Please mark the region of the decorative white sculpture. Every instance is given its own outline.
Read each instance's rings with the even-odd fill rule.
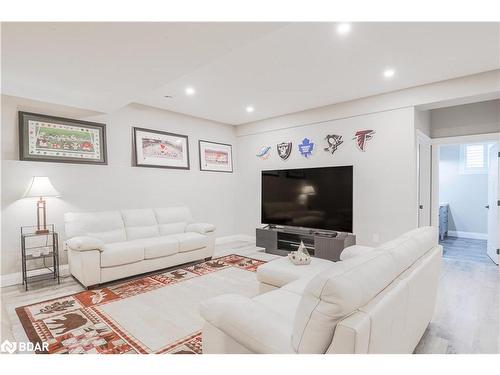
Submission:
[[[288,258],[293,264],[298,265],[307,265],[311,263],[311,257],[306,247],[302,241],[301,240],[300,246],[299,246],[297,251],[292,252],[288,254]]]

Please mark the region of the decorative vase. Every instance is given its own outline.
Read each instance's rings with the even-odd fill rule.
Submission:
[[[307,265],[311,263],[311,257],[306,247],[303,243],[302,240],[297,250],[288,254],[288,258],[293,264],[298,265]]]

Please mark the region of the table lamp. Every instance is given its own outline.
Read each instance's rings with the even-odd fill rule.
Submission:
[[[306,185],[302,187],[302,194],[309,195],[315,195],[315,190],[314,186],[310,185]]]
[[[50,233],[46,226],[46,203],[43,197],[60,197],[60,193],[54,188],[48,177],[33,177],[30,186],[24,196],[24,198],[28,198],[33,197],[40,198],[37,202],[37,227],[36,234],[41,234]]]

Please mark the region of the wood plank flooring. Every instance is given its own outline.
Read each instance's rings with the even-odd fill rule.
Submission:
[[[458,260],[480,262],[490,264],[492,261],[487,254],[487,241],[483,240],[452,237],[448,237],[439,243],[444,247],[443,257]]]
[[[427,330],[415,351],[417,353],[437,353],[441,354],[450,353],[500,353],[500,270],[486,254],[486,241],[460,238],[449,237],[442,241],[443,249],[442,269],[439,286],[435,314]]]
[[[443,261],[435,315],[414,353],[500,353],[500,274],[499,267],[479,256],[459,256],[458,252],[453,253],[451,241],[445,245],[445,254]],[[70,277],[62,278],[61,285],[57,286],[50,282],[42,283],[27,292],[20,286],[5,287],[1,289],[1,343],[5,339],[20,340],[26,337],[14,310],[16,307],[78,292],[83,288]],[[234,253],[268,260],[275,257],[258,251],[254,243],[239,241],[216,246],[216,257]],[[479,251],[480,243],[469,242],[465,243],[459,241],[454,244],[462,249],[473,247],[472,252]]]

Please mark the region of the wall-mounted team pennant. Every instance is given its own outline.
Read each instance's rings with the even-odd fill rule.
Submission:
[[[355,133],[355,137],[352,139],[356,141],[356,144],[361,151],[365,151],[366,145],[368,141],[372,139],[375,132],[374,130],[360,130]]]

